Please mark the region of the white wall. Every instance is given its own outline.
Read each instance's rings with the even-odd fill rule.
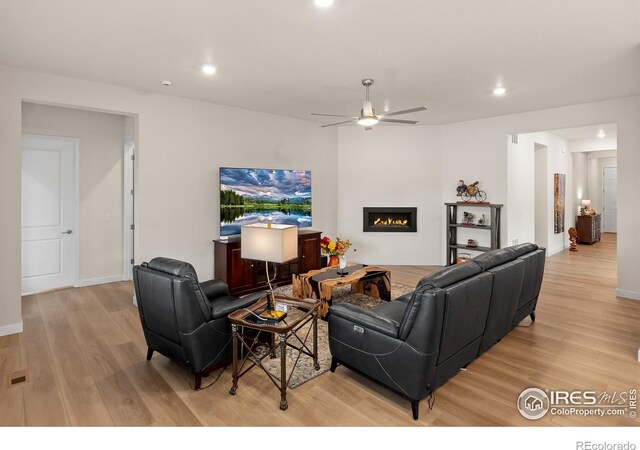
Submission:
[[[80,208],[79,215],[80,229],[75,231],[79,234],[80,255],[79,268],[79,281],[97,280],[105,278],[121,277],[123,268],[123,191],[122,166],[125,116],[27,103],[23,103],[22,112],[22,132],[27,133],[72,137],[79,138],[79,188]]]
[[[617,148],[617,137],[606,137],[604,138],[597,138],[575,139],[569,140],[569,150],[572,152],[588,152],[609,150],[613,150]]]
[[[146,93],[126,88],[4,66],[0,66],[1,149],[0,186],[1,235],[0,272],[0,328],[8,325],[12,331],[21,324],[20,297],[20,163],[21,102],[26,101],[137,115],[138,160],[136,181],[137,263],[162,254],[191,261],[203,280],[213,276],[213,238],[219,237],[219,214],[218,167],[228,166],[308,169],[312,171],[313,209],[313,228],[335,236],[337,216],[337,130],[323,129],[316,123],[163,95]]]
[[[510,246],[516,239],[519,243],[536,241],[536,224],[541,221],[540,214],[536,214],[542,206],[546,211],[544,230],[547,238],[538,236],[538,244],[546,246],[548,255],[552,255],[568,247],[567,230],[575,223],[574,202],[572,191],[572,174],[571,155],[567,148],[567,140],[548,132],[519,134],[517,144],[507,143],[508,171],[507,175],[509,206],[507,217],[508,228],[507,241]],[[556,173],[565,174],[565,230],[561,233],[555,234],[554,229],[554,177]],[[545,163],[540,166],[546,166],[544,184],[533,182],[543,159],[535,157],[535,152],[546,152]],[[536,150],[537,146],[542,146],[545,148]],[[540,196],[545,198],[539,204]]]
[[[356,252],[350,251],[348,257],[363,263],[388,264],[440,264],[442,241],[441,223],[444,210],[440,195],[440,150],[437,144],[437,132],[432,127],[389,127],[381,126],[367,132],[360,127],[340,127],[338,134],[338,236],[351,240]],[[417,233],[395,233],[363,232],[363,207],[417,207]]]
[[[578,215],[578,209],[581,205],[581,200],[586,199],[590,199],[588,157],[588,153],[582,152],[572,153],[572,166],[573,180],[571,194],[574,200],[574,213]],[[569,144],[571,147],[571,142]]]

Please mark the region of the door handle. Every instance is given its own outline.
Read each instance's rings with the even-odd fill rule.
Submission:
[[[72,234],[72,230],[68,229],[70,230],[63,231],[61,234]]]

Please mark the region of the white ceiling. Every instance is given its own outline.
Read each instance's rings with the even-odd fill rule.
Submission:
[[[380,113],[386,105],[395,111],[425,104],[430,110],[405,116],[427,124],[437,124],[640,94],[640,0],[483,0],[338,0],[327,10],[316,8],[311,0],[0,0],[0,62],[6,64],[196,99],[310,120],[309,112],[356,114],[365,93],[359,81],[368,76],[376,80],[371,93],[374,106]],[[198,72],[201,63],[212,62],[219,71],[210,79]],[[491,90],[500,81],[510,90],[504,98],[492,97]],[[159,83],[168,78],[174,86],[165,89]]]
[[[598,139],[598,133],[602,130],[607,138],[617,138],[617,124],[613,123],[614,124],[606,124],[586,126],[551,131],[551,133],[555,134],[567,140]]]

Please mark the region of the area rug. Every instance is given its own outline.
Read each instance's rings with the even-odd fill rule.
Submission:
[[[289,388],[295,388],[316,377],[325,373],[329,370],[331,362],[328,339],[328,325],[326,321],[318,319],[318,362],[320,366],[320,370],[315,370],[312,358],[304,354],[300,356],[292,376],[289,382]],[[350,286],[333,289],[333,304],[340,303],[349,303],[369,309],[374,307],[384,301],[361,294],[352,292]],[[275,358],[264,358],[263,363],[265,368],[275,376],[279,376],[280,370],[279,349]],[[395,299],[400,296],[413,291],[414,287],[392,282],[391,287],[391,298]],[[287,347],[287,376],[291,376],[291,371],[298,356],[298,351]],[[278,288],[274,290],[277,294],[288,296],[291,294],[291,285]],[[301,329],[297,334],[304,340],[311,323]],[[292,319],[302,312],[292,308],[288,314]],[[313,335],[311,330],[307,344],[311,348]],[[300,344],[293,338],[292,343]]]

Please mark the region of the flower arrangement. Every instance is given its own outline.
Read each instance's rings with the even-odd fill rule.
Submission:
[[[342,240],[338,237],[335,241],[331,240],[330,238],[326,236],[322,238],[320,243],[321,249],[324,253],[333,256],[344,257],[351,245],[350,240]]]

